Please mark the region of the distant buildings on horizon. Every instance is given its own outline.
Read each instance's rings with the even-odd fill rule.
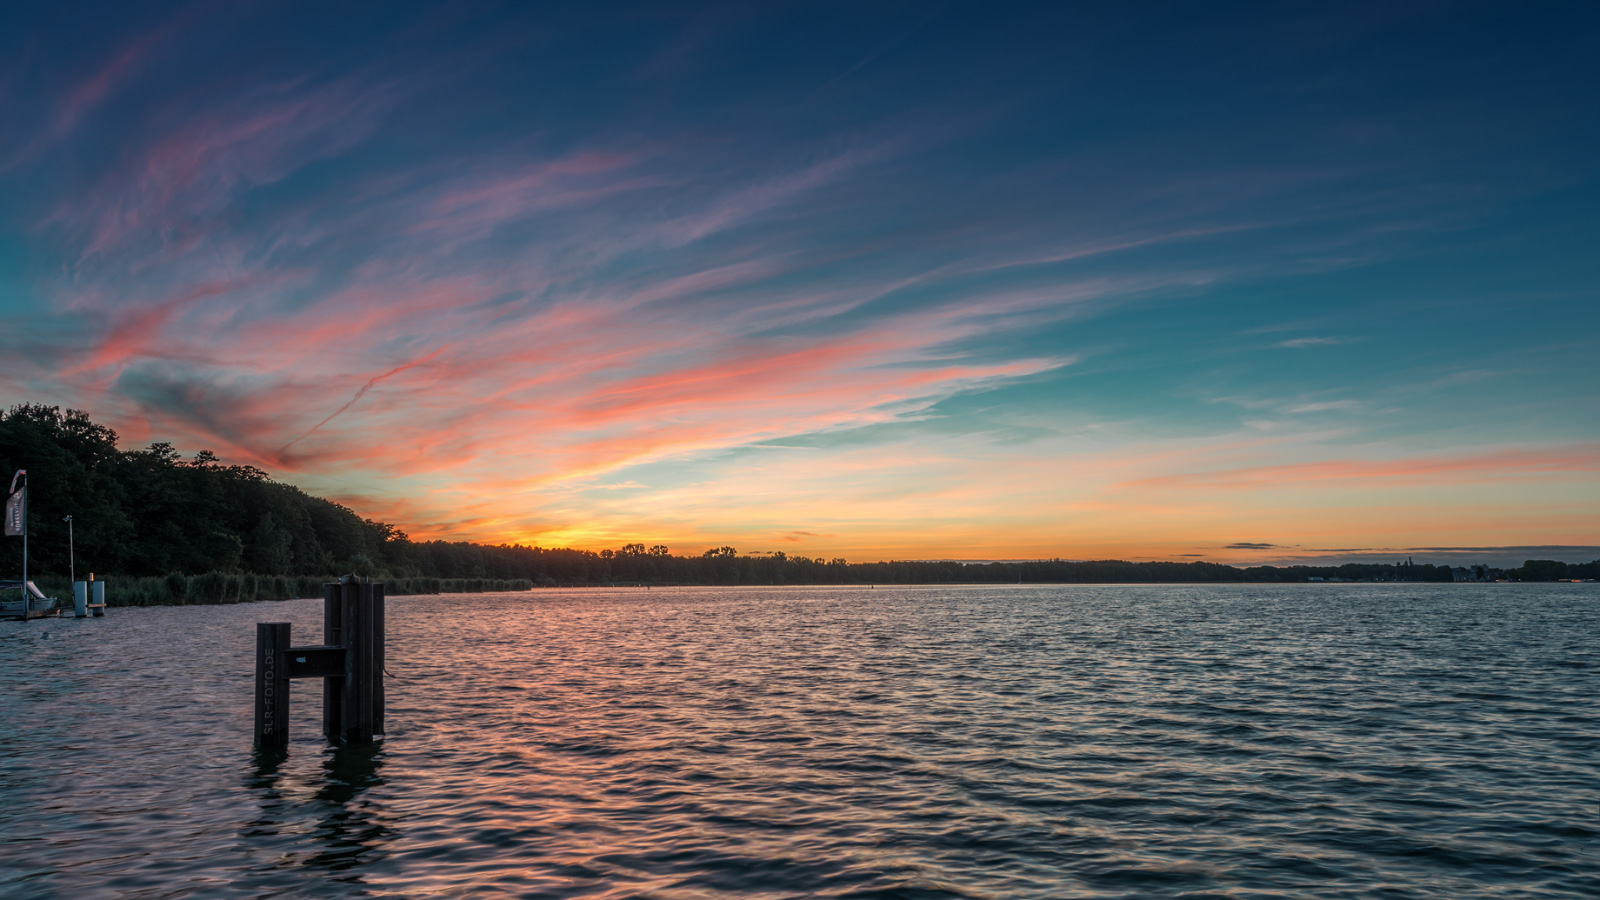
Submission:
[[[1457,566],[1452,568],[1453,582],[1492,582],[1506,579],[1505,570],[1498,568],[1482,565],[1475,565],[1466,567]]]

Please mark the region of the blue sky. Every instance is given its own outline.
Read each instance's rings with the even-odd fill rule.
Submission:
[[[12,8],[0,14],[0,343],[0,399],[78,406],[116,427],[129,445],[160,439],[254,465],[417,534],[599,548],[637,539],[688,552],[723,544],[833,558],[1189,557],[1233,561],[1374,555],[1426,547],[1433,558],[1518,561],[1529,548],[1578,560],[1600,555],[1597,166],[1600,10],[1591,4],[1116,4],[949,4],[171,5]]]

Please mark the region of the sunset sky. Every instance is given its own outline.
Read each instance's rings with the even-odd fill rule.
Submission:
[[[254,466],[415,536],[602,549],[635,540],[693,554],[715,545],[827,558],[1155,558],[1250,562],[1329,557],[1461,562],[1600,557],[1600,3],[1012,4],[952,3],[514,4],[7,4],[0,28],[0,402],[76,406],[119,431],[125,449],[160,440]]]

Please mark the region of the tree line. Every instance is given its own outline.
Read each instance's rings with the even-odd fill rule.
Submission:
[[[1452,581],[1449,566],[1349,564],[1340,566],[1236,567],[1212,563],[1047,560],[969,564],[952,561],[896,561],[859,563],[778,553],[741,554],[726,545],[695,555],[675,555],[662,544],[630,543],[618,549],[597,551],[449,541],[414,541],[394,525],[363,518],[349,508],[276,481],[256,467],[225,464],[208,450],[186,458],[165,442],[134,450],[119,450],[117,434],[78,410],[24,403],[0,414],[0,472],[24,468],[30,472],[30,571],[56,579],[67,575],[67,515],[71,515],[79,578],[85,574],[166,580],[172,596],[198,596],[169,575],[193,579],[213,573],[239,577],[206,589],[206,596],[270,596],[322,578],[350,573],[422,586],[493,585],[703,584],[707,585],[1292,582],[1316,578],[1355,581]],[[0,541],[0,573],[20,572],[20,540]],[[165,590],[151,580],[152,597]]]
[[[1595,560],[1588,563],[1569,563],[1552,560],[1528,560],[1520,567],[1508,570],[1505,575],[1508,580],[1517,581],[1541,581],[1546,582],[1573,579],[1600,580],[1600,560]]]

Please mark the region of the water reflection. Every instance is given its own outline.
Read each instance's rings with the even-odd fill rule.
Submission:
[[[1217,586],[1132,588],[700,591],[453,598],[398,598],[391,608],[389,647],[409,678],[391,686],[388,739],[369,747],[329,746],[312,725],[316,685],[298,683],[306,712],[286,755],[250,756],[252,605],[129,610],[91,640],[8,641],[0,625],[0,723],[0,899],[127,897],[175,900],[566,897],[908,897],[1103,898],[1404,896],[1430,900],[1511,896],[1592,900],[1599,895],[1592,799],[1600,785],[1593,698],[1600,693],[1600,592],[1531,585]],[[94,703],[67,703],[35,678],[37,672],[97,672]],[[320,600],[275,607],[308,631],[321,620]]]
[[[316,793],[316,800],[323,805],[324,811],[313,834],[321,849],[305,861],[308,866],[337,870],[355,867],[379,851],[389,831],[377,818],[361,797],[366,790],[381,783],[379,772],[384,760],[381,743],[369,743],[358,745],[337,745],[324,757],[322,785]]]
[[[251,790],[268,789],[275,784],[281,766],[287,760],[288,752],[279,750],[258,750],[252,752],[252,767],[245,780],[246,787]]]
[[[260,815],[242,828],[242,835],[251,845],[260,845],[264,839],[287,838],[295,847],[285,850],[276,865],[333,872],[353,869],[377,859],[392,830],[382,823],[364,793],[383,782],[380,772],[386,760],[381,743],[360,745],[333,744],[324,751],[319,768],[298,770],[288,753],[256,751],[245,778],[245,788],[256,797]]]

